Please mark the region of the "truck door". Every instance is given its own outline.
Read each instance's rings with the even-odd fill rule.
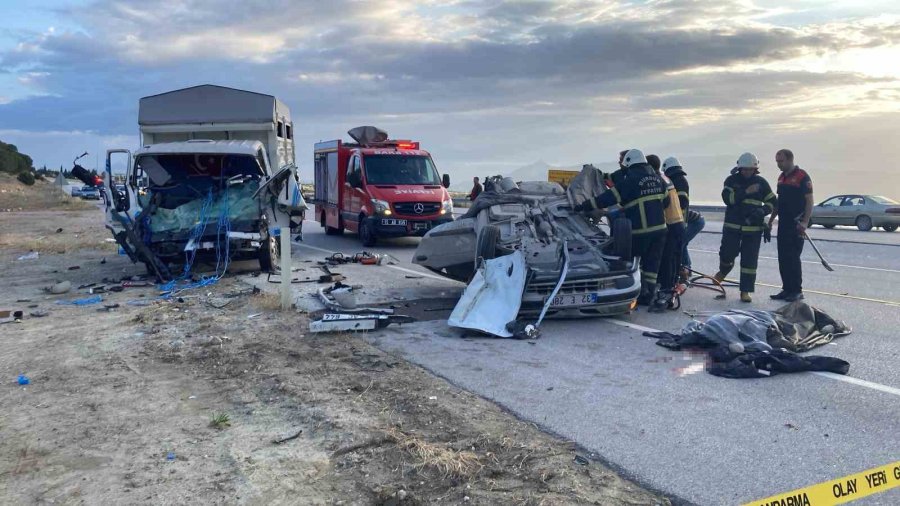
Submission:
[[[360,196],[362,192],[362,174],[359,154],[353,154],[349,160],[347,170],[343,192],[342,205],[341,211],[345,224],[348,224],[352,230],[358,230],[358,217],[362,203]]]
[[[112,149],[107,151],[106,156],[104,184],[104,191],[108,197],[105,204],[106,224],[117,230],[121,229],[121,220],[126,219],[130,221],[139,210],[137,198],[139,189],[133,182],[134,177],[131,151],[126,149]]]

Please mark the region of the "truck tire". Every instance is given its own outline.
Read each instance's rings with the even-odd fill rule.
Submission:
[[[629,262],[633,259],[632,246],[632,229],[630,219],[621,217],[614,220],[611,228],[611,232],[613,237],[613,253],[624,261]]]
[[[496,258],[497,254],[497,245],[500,235],[500,228],[494,225],[487,225],[482,228],[477,238],[476,255],[476,266],[477,264],[477,259],[480,258],[487,260]]]
[[[261,271],[271,273],[276,272],[280,262],[281,247],[279,238],[269,233],[265,226],[261,232],[264,238],[258,251],[258,258]]]
[[[371,247],[376,245],[377,241],[377,237],[374,224],[371,220],[367,220],[363,217],[360,218],[359,232],[358,232],[360,241],[364,247]]]

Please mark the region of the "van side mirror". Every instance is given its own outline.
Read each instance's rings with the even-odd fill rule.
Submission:
[[[449,188],[450,184],[450,179],[449,174],[443,174],[442,177],[442,186],[445,188]]]

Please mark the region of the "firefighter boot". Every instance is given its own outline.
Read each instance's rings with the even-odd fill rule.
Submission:
[[[658,290],[649,307],[648,306],[648,312],[659,313],[665,312],[669,305],[670,300],[672,295],[668,290]]]
[[[655,302],[657,295],[658,289],[658,285],[655,283],[651,283],[647,282],[644,286],[641,294],[638,299],[638,303],[644,305],[650,306]]]
[[[742,291],[740,294],[740,300],[743,302],[748,303],[752,302],[752,297],[750,293],[751,292]]]

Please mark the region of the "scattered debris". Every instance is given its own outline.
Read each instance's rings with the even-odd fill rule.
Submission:
[[[18,385],[23,386],[28,385],[30,384],[30,380],[27,376],[23,374],[19,374],[17,378],[17,381]]]
[[[279,437],[272,440],[272,443],[278,445],[292,440],[298,438],[302,434],[303,430],[299,430],[289,435],[280,437]]]
[[[574,462],[583,466],[585,466],[589,465],[590,461],[586,458],[580,455],[576,454],[574,458]]]
[[[98,309],[98,311],[103,312],[109,312],[120,307],[120,305],[116,303],[117,304],[104,305],[103,308]]]
[[[56,301],[56,304],[61,305],[74,305],[79,306],[96,304],[102,302],[102,296],[98,295],[94,295],[96,296],[85,298],[72,300],[70,301],[64,301],[62,300]]]
[[[72,266],[68,267],[68,269],[69,271],[80,270],[81,267],[76,265],[77,266]]]
[[[318,296],[320,300],[330,312],[331,311],[349,314],[372,314],[389,315],[394,314],[394,310],[389,308],[356,308],[355,298],[348,295],[354,288],[337,281],[332,287],[318,289]],[[352,302],[352,307],[348,307],[341,303],[337,297],[341,298],[346,302]]]
[[[328,332],[357,331],[374,330],[378,328],[383,328],[393,323],[399,324],[415,322],[414,318],[408,316],[398,315],[376,314],[324,314],[320,320],[310,322],[310,332]]]
[[[175,461],[176,457],[176,454],[173,452],[167,452],[166,456],[166,460],[170,462]]]
[[[36,251],[32,251],[28,253],[18,257],[17,260],[31,260],[38,259],[40,254]]]
[[[67,281],[62,281],[51,286],[47,288],[47,292],[54,294],[64,294],[70,291],[72,286],[71,282]]]
[[[247,316],[248,319],[252,319],[258,317],[262,315],[262,313],[255,313]]]
[[[527,267],[523,253],[518,249],[511,254],[484,261],[463,293],[448,320],[449,326],[480,331],[500,337],[513,337],[513,333],[507,330],[507,323],[515,321],[522,303],[522,294],[526,284]]]
[[[17,323],[21,321],[23,317],[23,311],[19,310],[0,310],[0,324],[5,323]]]
[[[34,311],[29,313],[29,316],[36,318],[38,318],[45,317],[49,315],[49,312],[45,311]]]

